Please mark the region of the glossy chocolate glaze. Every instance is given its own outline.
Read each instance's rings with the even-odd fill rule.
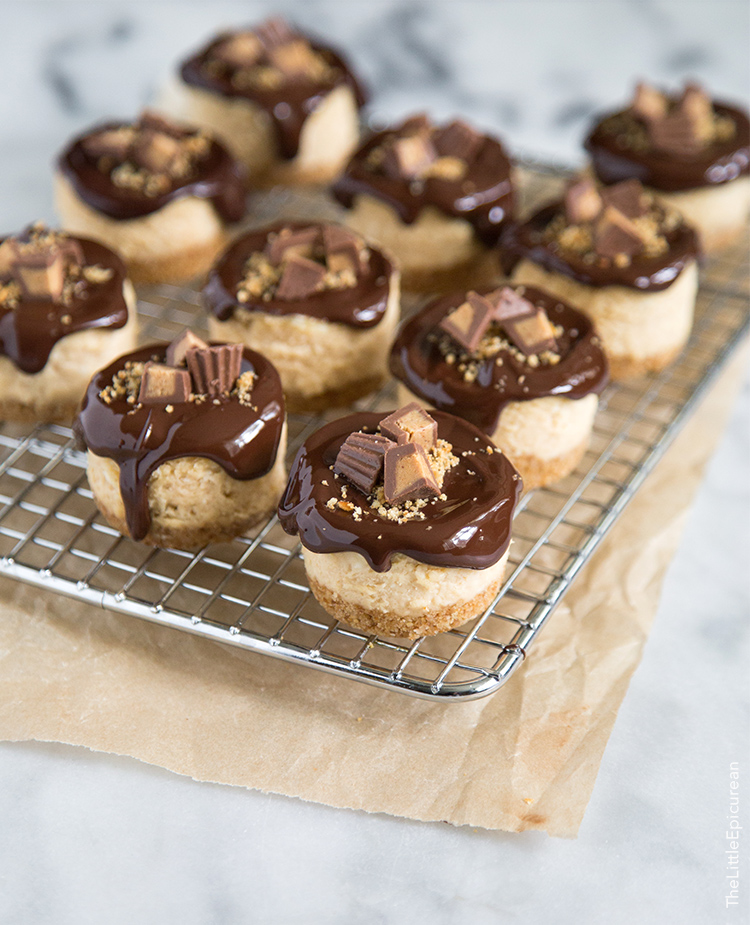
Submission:
[[[443,490],[448,500],[438,500],[424,507],[425,519],[397,523],[380,517],[368,507],[366,495],[330,470],[341,445],[353,431],[374,432],[381,420],[391,413],[362,412],[345,417],[326,425],[308,438],[299,451],[292,466],[289,482],[279,507],[279,519],[286,532],[299,535],[303,546],[315,553],[355,552],[361,555],[376,572],[388,571],[394,553],[401,553],[419,562],[442,567],[487,568],[499,560],[509,546],[513,511],[521,490],[521,479],[507,458],[497,450],[490,455],[482,451],[494,445],[477,429],[454,416],[438,412],[432,414],[438,424],[438,437],[451,443],[460,463],[446,473]],[[362,519],[358,522],[340,509],[329,510],[325,503],[332,497],[339,498],[339,485],[347,485],[347,500],[363,508]],[[461,451],[470,451],[473,455],[462,457]]]
[[[203,294],[207,309],[221,321],[227,321],[237,309],[262,312],[278,316],[300,314],[357,328],[368,328],[377,325],[386,311],[393,267],[389,260],[378,250],[370,246],[367,268],[359,274],[355,287],[340,289],[332,289],[312,294],[303,301],[288,301],[277,299],[252,301],[239,303],[236,298],[237,287],[244,275],[243,268],[251,253],[263,251],[269,235],[284,228],[301,229],[311,225],[302,223],[279,223],[273,226],[251,232],[238,238],[221,257],[210,273]]]
[[[110,122],[98,126],[73,140],[59,157],[58,166],[74,187],[78,196],[95,210],[117,220],[138,218],[155,212],[174,200],[186,197],[195,197],[211,201],[222,221],[229,223],[239,221],[245,214],[245,183],[244,170],[220,143],[211,140],[208,156],[197,163],[195,174],[184,180],[176,180],[166,192],[153,196],[148,196],[140,190],[125,189],[114,184],[109,174],[97,168],[97,159],[86,152],[82,143],[87,136],[108,130],[120,128],[131,124],[123,122]]]
[[[332,48],[310,41],[310,46],[337,72],[334,81],[324,84],[309,78],[299,77],[286,81],[277,88],[238,88],[233,85],[229,76],[215,76],[206,72],[205,65],[212,57],[214,49],[234,33],[226,32],[218,36],[207,46],[180,66],[180,74],[183,81],[189,85],[227,97],[241,97],[251,101],[267,113],[275,127],[280,157],[287,160],[293,159],[298,153],[301,133],[306,119],[317,107],[326,95],[338,86],[345,85],[350,87],[360,108],[367,101],[367,94],[362,84],[353,73],[344,57]]]
[[[222,398],[217,405],[211,401],[175,403],[170,414],[163,405],[129,405],[124,398],[105,403],[98,393],[112,383],[113,375],[129,361],[147,361],[152,358],[164,363],[168,344],[159,342],[119,358],[94,376],[89,384],[75,428],[82,443],[96,455],[114,460],[119,465],[121,490],[130,536],[139,541],[149,532],[148,482],[152,473],[164,462],[185,457],[200,457],[212,460],[221,466],[230,477],[239,480],[255,479],[266,474],[274,465],[285,418],[284,402],[279,377],[271,363],[257,352],[244,348],[241,372],[254,371],[256,376],[251,398],[253,407],[240,404],[237,398]]]
[[[381,200],[393,208],[405,225],[414,223],[425,206],[432,206],[449,216],[463,219],[471,224],[478,238],[488,247],[496,244],[502,229],[513,214],[515,199],[510,174],[511,164],[500,142],[487,135],[464,177],[457,181],[432,176],[418,182],[394,178],[373,171],[366,163],[368,153],[398,132],[397,128],[383,131],[371,136],[353,156],[342,175],[334,184],[332,190],[337,200],[347,208],[352,208],[356,195],[368,195]]]
[[[591,156],[594,172],[603,183],[610,184],[635,177],[645,185],[665,191],[680,191],[725,183],[750,172],[750,122],[746,113],[727,104],[713,103],[716,114],[731,118],[736,126],[736,135],[729,140],[713,143],[697,154],[680,157],[651,148],[636,152],[622,143],[617,134],[606,131],[606,120],[623,113],[611,113],[596,123],[583,144]]]
[[[657,257],[634,255],[628,266],[620,267],[602,257],[588,263],[578,254],[560,251],[553,243],[544,242],[543,233],[547,226],[564,208],[562,201],[543,208],[524,223],[511,225],[504,234],[500,243],[501,258],[505,271],[510,273],[520,260],[526,259],[549,271],[562,274],[587,285],[597,287],[617,285],[644,291],[660,291],[672,284],[686,266],[700,256],[697,234],[685,223],[663,234],[668,244],[667,253]]]
[[[84,330],[96,328],[118,329],[124,326],[128,319],[128,309],[123,292],[126,270],[122,260],[109,249],[94,241],[78,238],[84,257],[83,266],[97,265],[114,271],[108,281],[93,284],[84,281],[69,304],[25,296],[21,297],[16,308],[0,307],[0,355],[6,356],[24,373],[34,374],[43,370],[56,343],[68,335]],[[63,323],[63,317],[70,318],[69,323]]]
[[[592,393],[600,394],[608,382],[608,365],[590,320],[584,315],[557,299],[532,287],[523,287],[525,298],[545,309],[552,323],[565,329],[556,341],[562,359],[557,364],[532,368],[521,362],[509,350],[502,350],[497,355],[478,362],[479,371],[475,382],[466,382],[455,364],[447,364],[434,336],[439,321],[464,301],[465,293],[459,292],[434,300],[401,327],[390,355],[390,372],[420,399],[438,409],[460,416],[491,436],[495,432],[503,408],[511,401],[525,401],[548,396],[578,399]]]

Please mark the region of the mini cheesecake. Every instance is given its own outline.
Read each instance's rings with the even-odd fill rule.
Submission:
[[[399,316],[399,275],[383,252],[366,244],[362,238],[342,226],[317,223],[308,225],[282,224],[249,233],[236,240],[213,268],[204,291],[211,335],[214,339],[239,342],[259,350],[271,360],[279,372],[290,411],[315,411],[348,404],[382,385],[387,375],[387,358]]]
[[[343,57],[336,50],[319,43],[278,17],[253,28],[223,33],[182,64],[178,73],[163,91],[159,108],[215,133],[245,166],[252,185],[278,183],[326,183],[336,176],[359,141],[359,110],[365,101],[365,92]]]
[[[750,209],[750,125],[746,112],[729,104],[711,100],[704,90],[696,84],[686,84],[681,94],[670,95],[640,82],[629,106],[624,110],[606,115],[594,125],[585,142],[595,175],[606,185],[629,179],[637,179],[659,196],[665,204],[678,210],[699,233],[703,250],[715,250],[732,242],[747,225]]]
[[[55,192],[57,209],[65,229],[76,234],[91,235],[118,252],[124,259],[135,282],[183,282],[204,273],[228,241],[231,226],[245,215],[244,171],[223,146],[204,132],[169,122],[147,111],[134,123],[113,122],[100,125],[75,139],[59,157]]]
[[[459,121],[435,127],[425,115],[418,115],[395,127],[374,134],[358,150],[332,188],[334,196],[346,209],[345,222],[361,234],[381,244],[398,258],[405,288],[427,290],[458,286],[466,276],[497,275],[491,250],[515,207],[510,162],[500,142]]]
[[[666,206],[635,179],[600,188],[587,178],[571,184],[563,200],[542,209],[525,222],[509,228],[501,243],[502,259],[514,283],[538,288],[583,311],[593,322],[608,359],[612,378],[619,380],[666,368],[681,351],[690,335],[698,283],[698,236],[676,211]]]
[[[137,323],[135,294],[120,258],[102,244],[49,229],[38,222],[21,233],[0,239],[0,419],[21,422],[70,422],[74,417],[93,371],[136,345]]]
[[[415,403],[391,413],[357,413],[328,424],[307,439],[297,454],[279,510],[280,523],[289,534],[299,534],[309,584],[317,600],[331,616],[367,632],[412,639],[449,630],[481,614],[491,604],[501,585],[510,544],[512,518],[522,481],[508,460],[479,429],[458,418],[438,411],[429,414]]]
[[[568,475],[580,461],[588,445],[599,394],[608,382],[608,366],[590,319],[558,299],[531,287],[517,286],[488,291],[458,292],[432,301],[401,327],[390,357],[390,370],[399,383],[399,401],[415,401],[459,416],[481,429],[509,458],[522,477],[525,489],[540,487]]]
[[[188,330],[170,344],[153,344],[121,357],[91,378],[76,425],[77,436],[87,449],[87,477],[97,505],[109,524],[130,538],[155,546],[192,550],[212,542],[229,541],[265,519],[275,508],[285,482],[286,421],[280,380],[271,363],[261,355],[239,345],[207,344]]]

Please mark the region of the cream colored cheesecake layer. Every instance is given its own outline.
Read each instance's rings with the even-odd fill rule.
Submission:
[[[553,396],[544,397],[522,402],[510,401],[502,411],[496,428],[491,437],[492,441],[511,458],[522,456],[533,456],[542,461],[549,461],[568,454],[583,443],[588,441],[598,404],[598,397],[592,394],[576,400]],[[398,389],[398,405],[402,406],[415,400],[428,410],[433,407],[400,383]]]
[[[662,291],[644,292],[617,285],[601,287],[588,286],[561,274],[548,271],[527,260],[522,260],[511,275],[513,283],[534,286],[552,294],[587,314],[593,321],[612,366],[612,374],[616,375],[617,361],[643,365],[646,370],[650,358],[671,360],[686,342],[691,329],[698,283],[698,270],[696,261],[690,262],[671,285]]]
[[[43,369],[39,373],[29,374],[19,370],[9,358],[0,355],[0,418],[8,420],[31,421],[69,421],[77,410],[90,379],[97,370],[107,365],[119,356],[135,349],[138,329],[135,291],[127,279],[122,288],[128,310],[128,320],[122,328],[114,329],[99,328],[79,331],[66,336],[55,344]]]
[[[251,181],[261,178],[275,182],[324,182],[336,176],[357,145],[359,138],[359,117],[355,97],[350,87],[343,85],[335,88],[325,96],[305,121],[300,137],[298,154],[288,162],[279,157],[275,130],[271,116],[261,107],[246,98],[228,97],[186,84],[178,76],[172,76],[161,93],[156,107],[173,117],[208,130],[217,136],[247,169]]]
[[[380,381],[387,375],[387,361],[399,315],[399,273],[393,272],[386,310],[378,325],[368,328],[356,328],[299,314],[277,316],[260,312],[247,312],[226,321],[219,321],[213,315],[209,316],[210,339],[242,343],[262,353],[269,358],[279,372],[285,393],[292,399],[304,401],[328,393],[345,392],[350,385],[365,380]]]
[[[137,282],[184,281],[205,273],[228,240],[225,226],[211,202],[190,195],[174,200],[155,212],[137,218],[117,220],[93,209],[80,197],[68,179],[58,172],[55,179],[55,200],[62,228],[70,233],[99,240],[118,253],[127,263],[131,277]]]
[[[426,206],[412,224],[405,224],[391,206],[366,194],[356,195],[352,208],[345,215],[346,223],[365,238],[379,244],[396,258],[404,275],[425,275],[436,269],[463,265],[481,258],[485,250],[477,240],[472,225],[465,220],[448,216],[432,206]]]
[[[266,475],[250,480],[233,479],[214,461],[199,457],[188,457],[165,461],[150,477],[147,489],[151,526],[144,543],[192,550],[209,542],[228,541],[263,520],[274,511],[286,482],[285,454],[286,450],[286,429],[285,425],[274,466]],[[112,460],[89,451],[87,457],[87,477],[98,507],[109,523],[121,532],[128,535],[124,505],[119,484],[119,466]]]
[[[681,213],[687,222],[698,231],[704,250],[709,251],[720,249],[735,240],[747,226],[750,215],[750,176],[743,176],[724,184],[714,185],[692,190],[673,192],[667,192],[655,189],[650,190],[655,196]]]
[[[375,572],[360,554],[352,552],[318,554],[302,548],[307,575],[343,602],[374,615],[398,613],[410,621],[463,604],[481,595],[490,585],[501,581],[508,556],[508,552],[495,564],[485,569],[475,569],[426,565],[400,553],[393,554],[391,568],[384,572]]]

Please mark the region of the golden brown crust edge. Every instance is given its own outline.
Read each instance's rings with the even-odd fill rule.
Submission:
[[[435,610],[418,616],[406,617],[402,614],[389,611],[370,611],[356,604],[343,601],[337,594],[308,575],[308,580],[313,594],[324,610],[336,619],[365,632],[410,639],[436,635],[459,626],[482,613],[490,604],[498,592],[501,580],[495,580],[482,592],[467,602]]]

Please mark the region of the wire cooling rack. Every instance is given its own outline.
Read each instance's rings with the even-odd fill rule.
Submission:
[[[602,397],[589,450],[573,474],[555,485],[528,493],[521,500],[515,520],[507,580],[491,607],[480,617],[458,629],[412,642],[364,634],[330,618],[311,596],[296,540],[283,532],[275,516],[254,533],[226,544],[208,546],[197,554],[149,548],[121,537],[98,513],[85,476],[85,456],[74,448],[69,428],[43,425],[30,432],[12,424],[0,427],[0,573],[84,601],[218,641],[425,698],[463,700],[482,697],[498,689],[522,662],[539,632],[577,574],[694,409],[747,329],[750,299],[747,248],[744,243],[710,261],[704,268],[693,335],[685,352],[666,372],[634,382],[610,386]],[[139,303],[143,340],[171,339],[187,325],[201,331],[204,321],[196,291],[162,286],[145,294]],[[291,202],[269,195],[255,204],[256,222],[282,212],[304,218],[320,214],[320,202],[294,193]],[[527,204],[548,197],[561,180],[563,171],[537,164],[521,178]],[[333,415],[290,417],[290,460],[303,440]],[[393,408],[396,394],[391,386],[357,408]]]

